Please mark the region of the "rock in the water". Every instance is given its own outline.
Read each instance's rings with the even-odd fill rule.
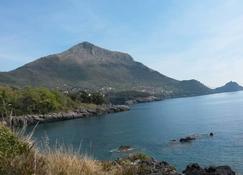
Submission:
[[[235,172],[228,166],[220,166],[216,167],[210,167],[207,169],[205,169],[207,173],[207,174],[212,175],[235,175]]]
[[[181,138],[179,141],[182,143],[187,143],[192,141],[196,139],[195,137],[187,136],[189,137]]]
[[[193,164],[188,165],[184,171],[183,170],[183,174],[188,175],[235,175],[235,172],[228,166],[221,166],[215,167],[203,168],[198,165],[198,164],[195,163]]]
[[[195,163],[187,165],[186,169],[183,171],[183,174],[188,175],[205,175],[205,170],[200,167],[199,164]]]
[[[121,145],[118,149],[119,152],[126,152],[130,150],[131,148],[131,146],[125,145]]]

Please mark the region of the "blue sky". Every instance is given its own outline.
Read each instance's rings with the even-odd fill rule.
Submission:
[[[237,0],[143,0],[69,0],[41,0],[37,1],[31,0],[0,0],[0,71],[6,71],[14,69],[24,64],[46,55],[63,51],[75,44],[84,41],[88,41],[105,48],[126,52],[132,55],[134,59],[166,75],[180,80],[187,79],[196,79],[211,87],[219,86],[231,80],[237,81],[243,85],[243,0]]]

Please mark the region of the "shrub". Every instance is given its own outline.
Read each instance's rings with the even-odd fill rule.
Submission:
[[[72,100],[82,103],[91,103],[95,104],[100,105],[105,103],[105,98],[103,94],[98,92],[89,92],[83,91],[79,91],[77,92],[73,92],[68,95],[70,96]]]
[[[61,109],[62,105],[57,95],[49,90],[45,88],[37,88],[35,89],[27,88],[23,90],[22,91],[21,96],[18,100],[18,108],[22,110],[23,113],[29,113],[27,114],[36,113],[47,113],[51,111],[55,111]]]
[[[13,89],[9,87],[6,87],[0,86],[0,111],[1,117],[12,115],[10,114],[15,111],[12,110],[14,110],[17,98],[18,98],[18,96],[17,92]]]
[[[33,146],[32,142],[19,134],[11,131],[11,130],[0,124],[0,175],[65,175],[125,175],[146,174],[148,168],[134,165],[132,162],[138,159],[145,160],[149,158],[142,154],[131,156],[125,161],[118,162],[117,164],[112,161],[101,161],[93,160],[76,152],[74,152],[70,149],[65,149],[62,147],[58,147],[52,151],[49,147],[45,147],[45,151],[41,154]]]
[[[43,114],[71,109],[77,108],[79,104],[66,95],[58,91],[52,90],[50,90],[46,88],[30,88],[30,87],[22,89],[16,89],[8,87],[0,87],[0,114],[2,117],[6,117],[12,115],[36,114]]]
[[[40,175],[45,174],[45,163],[42,157],[37,154],[32,145],[27,139],[24,139],[19,136],[11,131],[11,130],[5,127],[0,124],[0,174],[9,175],[25,175],[38,174]]]

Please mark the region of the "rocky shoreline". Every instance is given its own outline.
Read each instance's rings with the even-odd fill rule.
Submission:
[[[21,127],[25,125],[33,125],[39,123],[43,123],[59,121],[83,118],[101,115],[111,113],[121,112],[130,110],[129,106],[123,105],[102,105],[92,109],[79,109],[74,111],[45,114],[37,114],[18,116],[14,116],[10,117],[7,121],[6,119],[2,121],[4,123],[9,126],[16,127]]]
[[[111,162],[112,167],[113,166],[118,166],[122,169],[130,173],[130,174],[141,175],[194,175],[235,175],[236,173],[228,166],[211,166],[207,168],[202,168],[199,164],[195,163],[188,165],[182,173],[178,172],[175,167],[164,161],[158,161],[151,157],[147,156],[143,154],[134,154],[136,155],[131,155],[125,158],[120,158],[116,160]]]

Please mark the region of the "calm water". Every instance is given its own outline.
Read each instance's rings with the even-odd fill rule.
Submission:
[[[222,165],[226,164],[232,166],[234,169],[243,174],[243,92],[236,93],[228,93],[187,98],[174,99],[157,102],[134,105],[130,111],[85,119],[81,119],[44,124],[39,125],[36,130],[34,136],[38,141],[44,137],[48,136],[51,145],[57,142],[67,145],[72,145],[76,149],[81,148],[81,151],[89,154],[98,159],[112,159],[123,155],[109,151],[121,145],[130,145],[136,148],[136,151],[144,152],[158,159],[165,160],[174,165],[181,171],[188,163],[197,162],[203,165]],[[190,144],[174,144],[170,143],[170,139],[175,139],[192,134],[201,134],[201,138]],[[208,132],[214,132],[215,136],[212,138],[205,136]]]

